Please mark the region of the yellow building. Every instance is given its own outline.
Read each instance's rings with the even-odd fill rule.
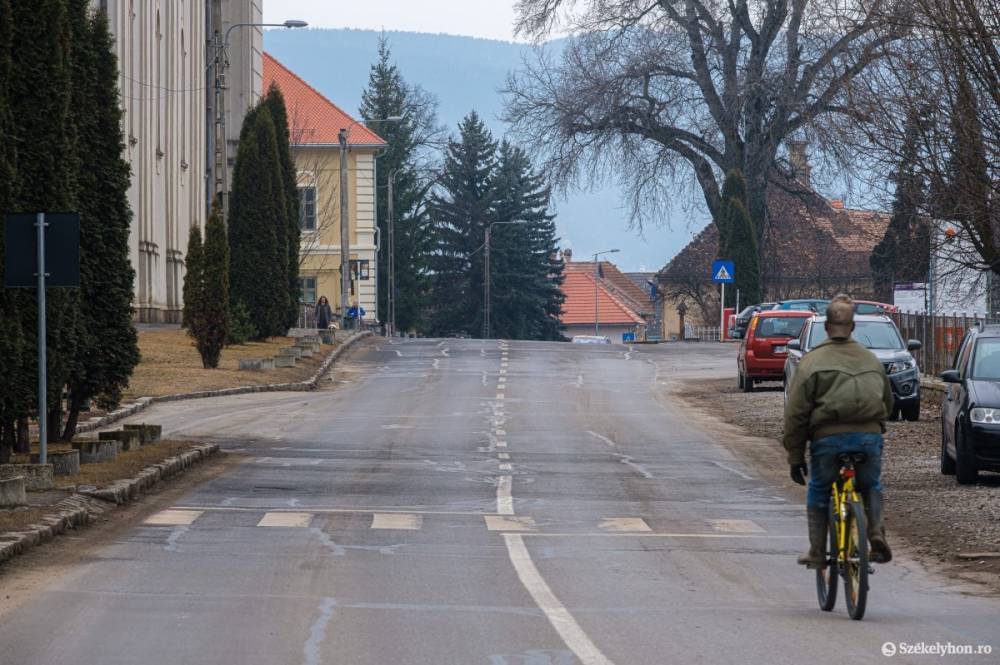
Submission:
[[[377,310],[377,257],[378,245],[376,215],[376,157],[387,145],[383,139],[347,114],[266,52],[264,58],[264,91],[274,84],[282,91],[287,105],[291,148],[298,174],[302,239],[300,254],[300,284],[304,309],[308,311],[320,296],[326,296],[336,313],[341,301],[340,151],[339,134],[342,129],[347,130],[348,162],[349,247],[351,264],[351,287],[347,303],[359,302],[366,311],[366,320],[374,321]]]

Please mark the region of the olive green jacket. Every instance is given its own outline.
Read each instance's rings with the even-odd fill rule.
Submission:
[[[806,443],[836,434],[861,432],[882,433],[886,430],[884,424],[893,408],[894,400],[884,366],[872,352],[852,339],[828,339],[803,356],[788,388],[784,417],[784,433],[783,442],[789,465],[804,463]]]

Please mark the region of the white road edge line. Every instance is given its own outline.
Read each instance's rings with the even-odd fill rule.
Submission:
[[[497,513],[500,515],[514,515],[512,492],[512,476],[505,475],[499,477],[497,485]]]
[[[616,447],[616,443],[609,438],[596,432],[588,430],[587,433],[596,438],[602,441],[614,449]]]
[[[534,564],[520,534],[503,534],[510,559],[521,582],[536,604],[544,613],[552,626],[566,645],[584,665],[613,665],[612,661],[605,656],[586,634],[567,609],[553,593]]]
[[[755,480],[752,476],[746,474],[736,469],[730,467],[717,461],[713,461],[713,464],[723,469],[735,474],[743,479],[748,480]]]

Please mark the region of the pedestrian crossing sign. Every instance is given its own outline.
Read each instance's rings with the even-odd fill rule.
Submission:
[[[720,259],[713,262],[712,269],[712,279],[714,283],[731,283],[734,281],[735,269],[733,261]]]

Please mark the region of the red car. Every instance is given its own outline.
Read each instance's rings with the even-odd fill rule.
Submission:
[[[739,387],[746,392],[752,392],[755,383],[763,381],[779,381],[783,380],[788,341],[799,337],[805,321],[814,315],[812,311],[790,310],[771,310],[758,312],[751,321],[746,334],[741,343],[737,360],[738,367]]]
[[[855,314],[867,315],[890,314],[898,313],[898,309],[895,305],[873,301],[861,300],[854,300]]]

